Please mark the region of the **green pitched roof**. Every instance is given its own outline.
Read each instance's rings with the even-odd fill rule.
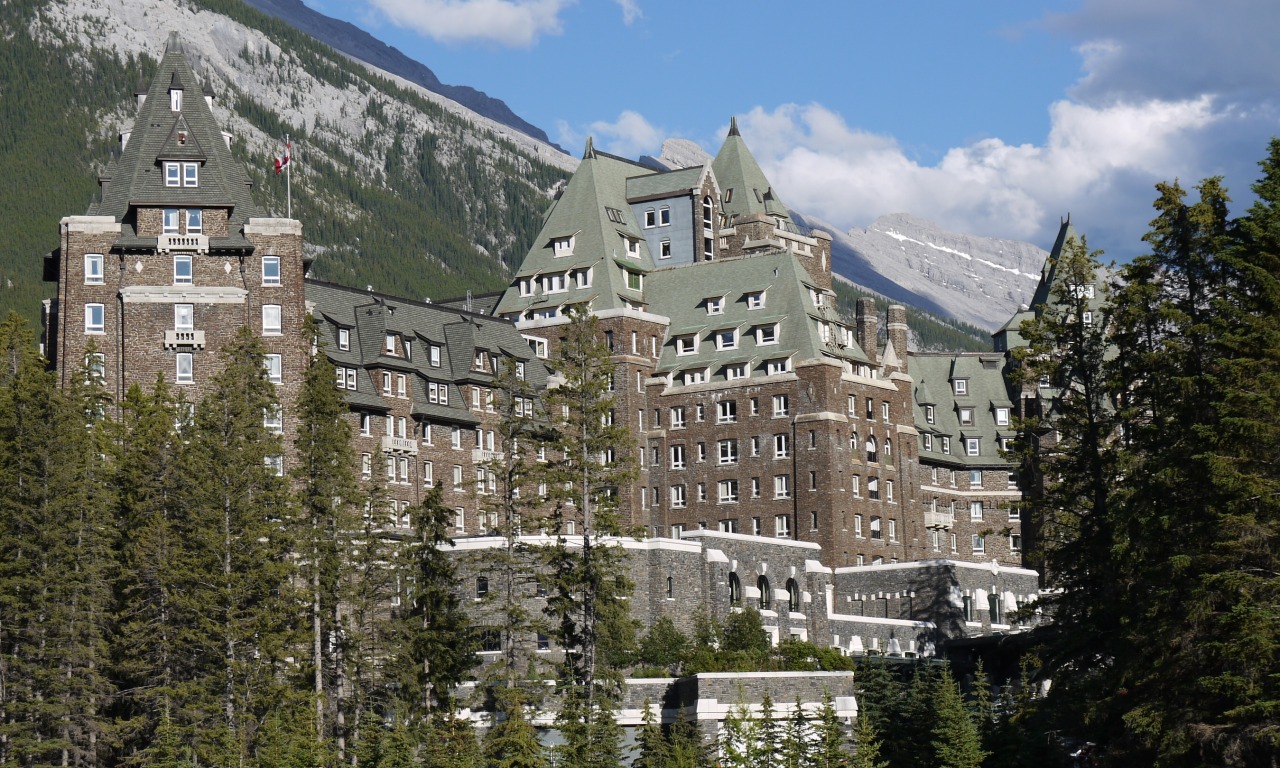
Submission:
[[[204,97],[204,87],[191,69],[177,34],[171,33],[165,51],[121,155],[107,166],[101,200],[90,207],[89,215],[108,215],[125,224],[121,242],[137,241],[129,215],[133,206],[218,207],[230,209],[227,238],[211,238],[211,246],[249,247],[240,232],[248,218],[266,215],[252,200],[250,182],[244,167],[233,158],[214,116]],[[166,187],[162,159],[200,162],[198,187]],[[183,89],[182,111],[172,112],[169,91],[174,88]]]
[[[918,353],[911,356],[911,373],[916,382],[914,410],[916,427],[921,434],[933,434],[932,450],[926,451],[921,444],[920,457],[922,461],[978,467],[1008,464],[998,453],[999,439],[1014,437],[1013,406],[1006,383],[1003,357],[995,353]],[[966,454],[964,438],[980,437],[980,453],[975,457]],[[1008,409],[1010,423],[1003,425],[996,424],[996,408]],[[961,424],[961,408],[972,409],[972,424]],[[958,378],[966,381],[966,394],[956,394],[954,383]],[[934,405],[934,422],[928,422],[925,405]],[[949,454],[942,451],[942,436],[949,437]]]
[[[649,169],[624,159],[594,150],[589,140],[583,160],[559,198],[553,204],[543,226],[516,275],[516,279],[594,267],[590,287],[578,288],[569,279],[566,292],[521,297],[517,287],[509,288],[496,308],[499,314],[591,300],[595,310],[622,307],[624,295],[634,301],[644,301],[641,293],[627,288],[621,270],[615,267],[613,260],[620,257],[635,271],[643,273],[654,269],[654,263],[627,201],[628,178],[653,173]],[[573,237],[573,253],[557,256],[553,245],[556,240]],[[639,258],[627,258],[626,237],[639,242]]]
[[[626,186],[626,197],[632,201],[668,197],[686,193],[699,187],[706,170],[705,166],[695,166],[672,171],[645,174],[628,178]]]
[[[742,259],[703,262],[649,274],[646,291],[654,297],[649,311],[670,318],[670,329],[655,370],[658,374],[707,367],[712,379],[722,379],[724,366],[747,363],[752,377],[765,375],[760,369],[766,360],[791,357],[793,366],[801,360],[826,358],[858,364],[869,360],[856,343],[846,346],[821,341],[819,323],[834,319],[812,304],[810,277],[792,254],[778,251]],[[723,351],[716,349],[715,332],[730,329],[738,329],[737,349]],[[756,345],[755,328],[778,323],[777,344]],[[690,334],[698,335],[697,353],[678,354],[673,338]],[[748,293],[765,292],[764,307],[748,309]],[[721,314],[708,314],[706,298],[723,297]]]
[[[737,216],[758,214],[790,218],[788,209],[776,195],[766,177],[740,135],[734,117],[725,141],[711,164],[722,193],[722,210],[732,219]]]

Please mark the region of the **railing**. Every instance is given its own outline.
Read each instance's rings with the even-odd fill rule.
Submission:
[[[496,460],[501,461],[504,456],[503,452],[483,449],[472,449],[472,459],[473,463],[482,463]]]
[[[208,236],[201,234],[182,235],[174,234],[163,234],[158,236],[157,249],[161,254],[172,251],[194,251],[198,253],[207,253],[209,249],[208,244]]]
[[[933,529],[949,529],[953,527],[954,523],[954,514],[949,511],[934,511],[926,509],[924,513],[926,528]]]
[[[407,453],[411,455],[418,455],[418,442],[414,439],[391,436],[387,435],[382,437],[382,451],[389,453]]]
[[[192,347],[202,350],[205,346],[205,334],[203,330],[165,330],[164,335],[164,348],[169,349],[180,347]]]

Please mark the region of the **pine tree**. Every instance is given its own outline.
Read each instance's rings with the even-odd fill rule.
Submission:
[[[609,351],[598,333],[596,318],[575,310],[567,324],[554,366],[563,383],[547,392],[546,403],[555,430],[545,444],[552,456],[545,471],[553,507],[546,523],[557,539],[545,552],[549,586],[546,613],[565,652],[560,677],[567,701],[574,701],[585,729],[583,744],[570,748],[606,761],[618,748],[610,745],[616,725],[607,709],[612,706],[621,682],[620,672],[607,666],[600,651],[626,644],[623,633],[634,630],[620,603],[631,589],[623,570],[621,549],[606,540],[624,533],[617,511],[618,487],[630,477],[628,465],[632,444],[626,426],[614,419],[613,366]]]
[[[250,759],[258,722],[282,696],[285,678],[294,668],[289,660],[303,643],[305,620],[294,585],[293,542],[288,536],[293,510],[286,481],[280,469],[283,441],[264,426],[264,416],[280,408],[274,385],[266,379],[261,342],[243,327],[222,351],[223,369],[213,377],[204,399],[197,405],[190,447],[192,465],[201,468],[188,477],[186,506],[190,511],[179,532],[192,549],[191,569],[205,575],[174,596],[182,613],[194,619],[183,639],[194,659],[191,681],[204,698],[190,704],[200,709],[201,731],[210,741],[202,762],[239,763]]]
[[[438,711],[433,714],[419,740],[420,768],[482,768],[483,760],[474,728],[468,720],[443,711]]]
[[[756,768],[755,758],[756,746],[759,741],[759,722],[753,718],[748,707],[741,703],[729,709],[722,726],[722,732],[719,741],[719,765],[723,768]]]
[[[752,764],[763,768],[782,768],[782,757],[780,747],[782,740],[782,730],[777,721],[774,704],[770,694],[767,690],[762,697],[760,715],[757,721],[756,738],[750,749]]]
[[[670,768],[712,768],[715,764],[714,756],[715,746],[705,743],[697,723],[686,716],[682,709],[676,721],[670,726],[668,740],[670,747]]]
[[[497,710],[501,717],[486,734],[483,754],[489,768],[547,768],[548,764],[543,748],[538,740],[536,730],[526,717],[521,692],[515,689],[499,690]]]
[[[859,715],[856,721],[852,738],[853,746],[853,756],[842,764],[851,768],[886,768],[890,763],[879,760],[881,744],[877,732],[870,719]]]
[[[931,746],[936,759],[930,764],[942,768],[980,768],[987,754],[982,748],[978,730],[966,709],[957,685],[949,670],[945,668],[941,675],[937,676],[934,688],[934,711]]]
[[[829,691],[824,691],[822,702],[814,727],[815,731],[814,758],[811,764],[817,768],[850,768],[851,763],[845,728],[838,718],[833,699]],[[878,753],[878,743],[874,747]]]
[[[435,709],[451,714],[454,705],[453,691],[477,661],[478,644],[458,595],[455,564],[444,548],[454,546],[448,535],[453,513],[441,502],[442,488],[438,484],[410,514],[416,528],[416,538],[405,554],[407,566],[403,582],[412,585],[405,612],[398,623],[396,658],[398,697],[404,708],[400,715],[412,722],[419,721]]]
[[[813,740],[813,730],[804,712],[802,702],[797,698],[791,714],[787,719],[780,751],[780,765],[784,768],[805,768],[812,764]]]
[[[360,524],[356,506],[359,494],[354,475],[350,428],[346,420],[350,408],[334,385],[335,367],[324,354],[311,355],[291,416],[296,419],[295,462],[291,473],[301,509],[296,538],[302,575],[310,596],[312,688],[315,702],[315,732],[318,743],[336,736],[335,721],[339,706],[337,683],[341,662],[335,646],[325,640],[339,633],[344,568]],[[316,346],[321,342],[314,321],[308,317],[304,332]]]
[[[659,717],[655,715],[651,699],[646,698],[644,703],[642,725],[636,737],[636,756],[632,764],[633,768],[670,768],[672,758],[670,745],[663,732],[662,725]]]

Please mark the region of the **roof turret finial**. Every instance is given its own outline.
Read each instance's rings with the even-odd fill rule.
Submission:
[[[173,52],[180,53],[184,53],[183,45],[179,33],[176,31],[170,31],[165,48],[165,53]]]
[[[736,121],[736,116],[731,116],[731,121],[728,134],[728,137],[740,136],[739,130]]]
[[[595,151],[593,145],[593,140],[591,136],[588,136],[582,159],[584,160],[596,158]]]

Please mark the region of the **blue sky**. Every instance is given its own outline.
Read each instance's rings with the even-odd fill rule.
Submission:
[[[1239,208],[1245,204],[1268,138],[1280,133],[1280,50],[1271,39],[1280,27],[1280,3],[1268,0],[1055,0],[1045,2],[926,0],[869,3],[858,0],[797,0],[789,4],[744,0],[305,0],[312,8],[356,24],[432,68],[445,83],[470,85],[501,99],[575,155],[589,134],[604,149],[628,156],[658,154],[664,137],[688,138],[714,153],[732,116],[786,203],[842,229],[867,226],[878,216],[904,210],[955,230],[1050,244],[1060,217],[1069,213],[1096,247],[1121,260],[1141,251],[1155,182],[1179,177],[1187,187],[1208,175],[1224,175]]]

